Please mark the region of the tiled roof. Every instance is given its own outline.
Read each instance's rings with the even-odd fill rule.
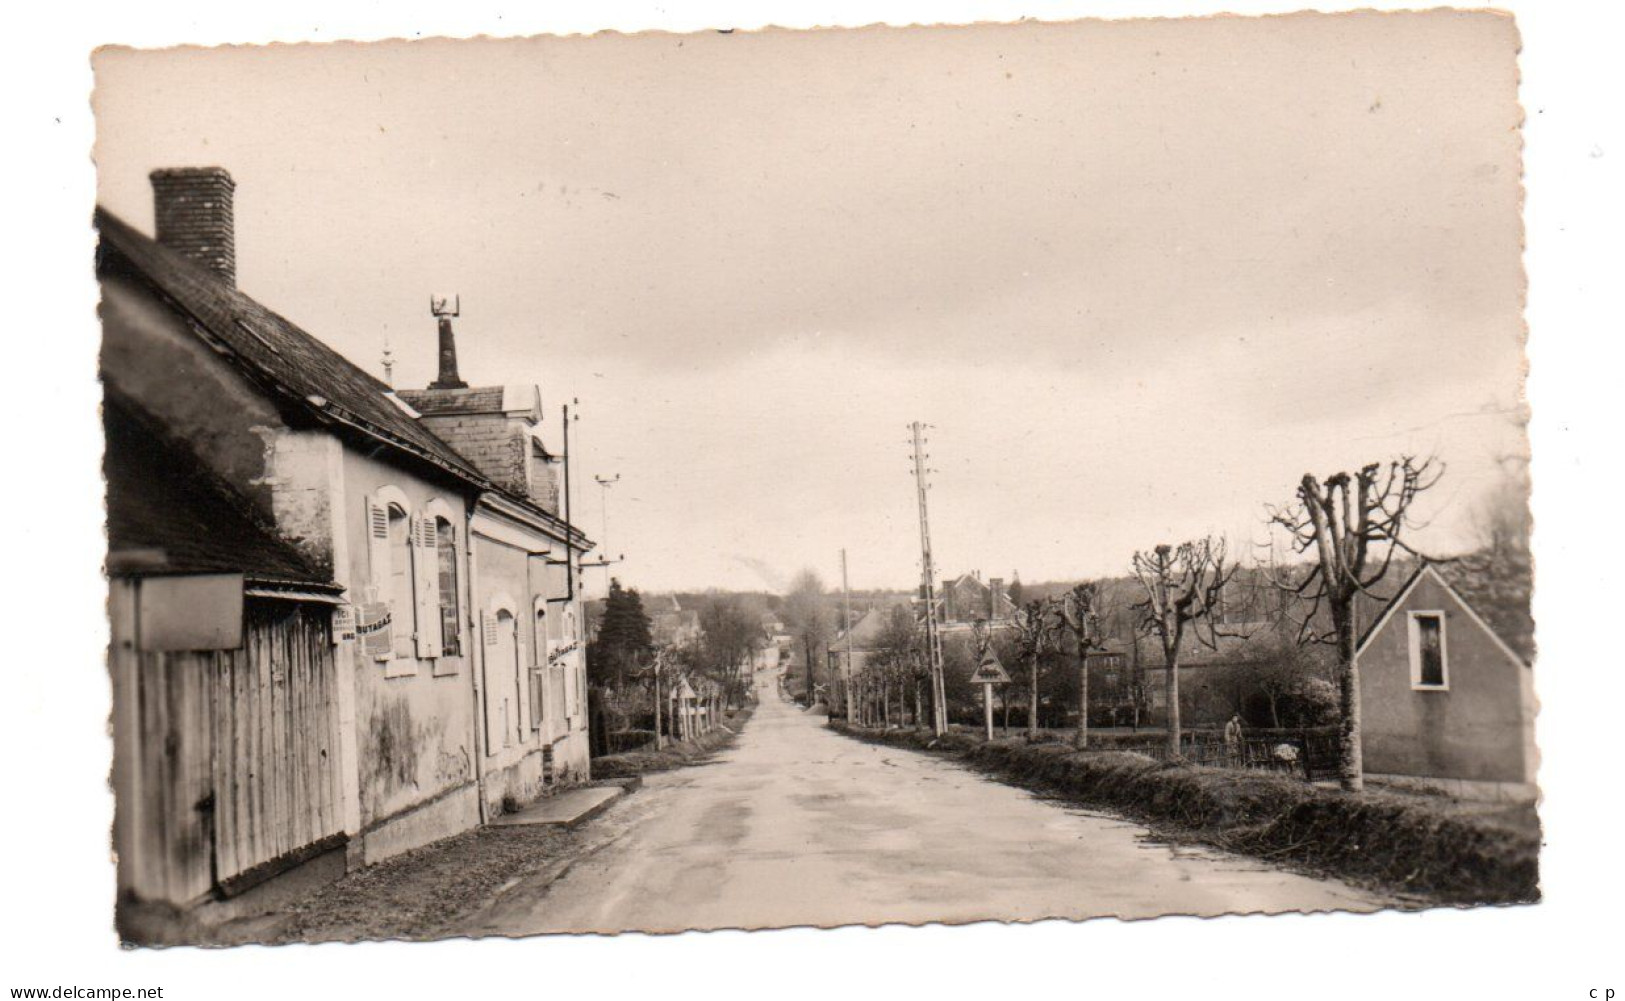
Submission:
[[[210,480],[199,463],[180,448],[159,438],[130,409],[110,401],[104,411],[107,443],[103,469],[107,481],[109,573],[156,574],[241,572],[252,581],[321,586],[325,579],[291,545],[255,523],[247,513],[247,505]]]
[[[397,395],[420,414],[438,416],[502,413],[505,393],[504,386],[446,390],[442,389],[397,390]]]
[[[197,323],[250,378],[297,405],[351,425],[399,450],[426,460],[481,487],[489,488],[489,483],[464,457],[386,398],[390,388],[311,335],[227,283],[207,269],[162,246],[101,208],[95,218],[102,235],[99,267],[131,269]]]

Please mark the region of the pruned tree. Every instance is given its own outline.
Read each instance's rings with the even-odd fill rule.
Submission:
[[[895,689],[898,701],[898,722],[903,721],[906,687],[913,674],[914,654],[919,645],[918,626],[910,609],[905,605],[898,604],[889,609],[875,640],[869,659],[877,668],[881,690],[881,714],[883,723],[890,723],[890,696]]]
[[[1425,561],[1429,559],[1405,543],[1403,534],[1413,527],[1412,508],[1418,497],[1437,484],[1444,466],[1434,460],[1403,456],[1386,463],[1367,464],[1354,473],[1338,472],[1322,480],[1308,473],[1300,479],[1292,505],[1270,511],[1270,521],[1290,532],[1295,552],[1315,555],[1307,574],[1277,573],[1275,583],[1307,602],[1298,633],[1299,642],[1320,642],[1335,646],[1339,712],[1339,770],[1341,787],[1352,792],[1363,788],[1359,680],[1356,650],[1358,640],[1357,599],[1384,579],[1398,553]]]
[[[1179,667],[1185,636],[1189,633],[1214,650],[1220,636],[1240,634],[1223,630],[1214,614],[1220,603],[1225,586],[1237,572],[1238,564],[1227,561],[1226,541],[1209,536],[1175,546],[1160,544],[1150,552],[1136,551],[1131,565],[1145,597],[1133,606],[1139,613],[1138,630],[1160,642],[1166,672],[1167,730],[1170,755],[1180,756],[1182,739],[1179,688]]]
[[[1016,609],[1012,622],[1018,660],[1026,662],[1028,669],[1028,705],[1027,740],[1036,741],[1039,735],[1039,682],[1040,660],[1051,646],[1056,625],[1050,602],[1046,600],[1034,600]]]
[[[1075,640],[1078,658],[1079,702],[1079,723],[1073,744],[1079,749],[1086,749],[1088,742],[1089,678],[1088,660],[1091,653],[1104,651],[1106,647],[1106,620],[1110,617],[1103,590],[1094,582],[1085,582],[1076,585],[1063,595],[1055,608],[1060,620]]]

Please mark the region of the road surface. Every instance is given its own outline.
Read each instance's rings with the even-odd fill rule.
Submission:
[[[827,730],[824,721],[764,690],[761,706],[737,743],[709,764],[660,774],[593,824],[587,847],[567,867],[513,886],[451,933],[519,935],[550,932],[704,929],[1094,917],[1379,909],[1391,901],[1337,882],[1314,879],[1216,851],[1153,842],[1141,825],[1055,804],[932,756],[860,742]]]

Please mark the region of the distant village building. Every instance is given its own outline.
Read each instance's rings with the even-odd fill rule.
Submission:
[[[939,594],[941,605],[941,620],[945,622],[967,624],[978,620],[1001,621],[1013,618],[1016,608],[1003,578],[991,578],[984,583],[979,571],[970,571],[953,580],[943,582]]]
[[[1526,592],[1494,610],[1509,622],[1504,635],[1464,598],[1460,589],[1472,590],[1473,577],[1461,574],[1455,586],[1439,570],[1428,564],[1416,571],[1366,631],[1358,646],[1364,770],[1369,777],[1438,787],[1465,797],[1519,800],[1534,799],[1537,759],[1534,737],[1535,700],[1531,666],[1533,653]]]
[[[590,541],[559,517],[550,457],[533,434],[503,470],[472,434],[455,447],[389,387],[235,287],[234,183],[223,169],[205,168],[155,172],[156,241],[103,210],[97,213],[108,453],[116,814],[121,900],[188,907],[205,900],[233,899],[282,874],[326,878],[476,825],[507,798],[532,799],[552,779],[586,779],[585,721],[569,708],[569,678],[580,673],[575,567]],[[520,440],[525,414],[482,408],[466,415]],[[450,396],[419,400],[433,412]]]
[[[698,642],[701,633],[698,610],[684,609],[676,595],[668,595],[651,601],[649,610],[651,636],[657,644],[683,647]]]

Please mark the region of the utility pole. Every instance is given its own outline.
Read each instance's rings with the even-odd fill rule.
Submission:
[[[618,482],[621,474],[617,473],[611,477],[606,477],[599,475],[594,476],[595,482],[600,486],[601,500],[601,520],[602,542],[607,546],[608,535],[607,524],[607,494],[608,488]]]
[[[843,676],[845,692],[847,719],[851,720],[852,704],[852,689],[854,678],[853,644],[851,611],[847,572],[847,556],[845,548],[840,550],[843,600],[843,616],[845,623],[846,655]]]
[[[935,574],[930,542],[927,496],[929,470],[926,464],[927,454],[922,450],[926,440],[922,434],[927,426],[918,421],[911,423],[913,470],[916,482],[920,528],[922,584],[921,593],[924,609],[928,665],[932,688],[933,717],[932,726],[934,735],[940,736],[946,732],[948,724],[945,702],[942,643],[937,616],[938,604],[935,592]]]

